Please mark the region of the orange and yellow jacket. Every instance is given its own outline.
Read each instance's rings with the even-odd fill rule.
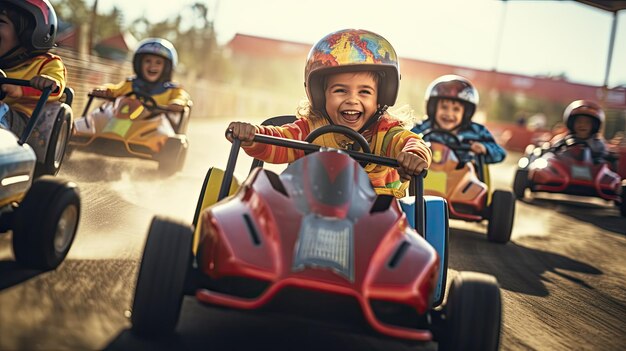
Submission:
[[[363,135],[369,143],[373,154],[396,159],[398,154],[403,151],[413,153],[424,159],[430,166],[432,155],[431,151],[425,144],[421,137],[401,126],[400,122],[390,119],[386,114],[368,130]],[[397,169],[373,164],[368,164],[365,168],[374,187],[375,191],[379,194],[393,195],[399,198],[404,196],[409,182],[401,182]],[[256,126],[256,133],[296,140],[305,140],[312,130],[330,124],[324,119],[311,120],[307,118],[301,118],[291,124],[287,124],[279,127],[271,126]],[[244,147],[244,151],[250,156],[269,163],[290,163],[303,156],[305,151],[279,147],[255,142],[252,146]],[[314,144],[339,149],[345,148],[345,144],[349,139],[338,134],[325,134],[314,140]]]
[[[109,89],[114,97],[122,96],[133,91],[137,91],[147,93],[152,96],[152,97],[158,105],[165,106],[172,104],[184,106],[190,105],[191,101],[190,95],[179,85],[176,83],[168,82],[160,84],[153,89],[153,91],[147,92],[137,86],[137,79],[132,77],[117,84],[106,84],[104,88]]]
[[[34,57],[16,66],[4,70],[8,78],[29,80],[37,76],[42,76],[55,81],[60,90],[51,94],[48,101],[58,101],[62,95],[66,85],[66,78],[67,74],[66,69],[60,57],[49,53],[45,53]],[[11,98],[7,96],[3,101],[9,105],[14,110],[22,113],[29,117],[31,116],[38,101],[41,96],[41,91],[31,87],[21,87],[22,91],[22,97],[18,98]]]

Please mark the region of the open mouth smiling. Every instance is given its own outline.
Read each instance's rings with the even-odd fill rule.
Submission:
[[[362,112],[354,110],[345,110],[347,111],[342,111],[340,112],[343,119],[348,120],[346,121],[354,122],[358,120],[361,117],[362,113]]]

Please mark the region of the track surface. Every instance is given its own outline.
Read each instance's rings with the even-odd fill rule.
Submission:
[[[183,349],[244,350],[268,349],[285,350],[394,350],[437,349],[435,344],[418,346],[297,320],[246,314],[201,306],[192,298],[185,298],[181,319],[175,336],[157,341],[138,340],[130,333],[127,312],[131,305],[138,265],[150,220],[154,214],[165,214],[191,222],[197,198],[206,170],[211,166],[224,167],[230,144],[223,137],[226,121],[195,120],[190,127],[191,146],[184,171],[168,179],[158,178],[154,163],[139,160],[104,158],[78,152],[65,164],[60,176],[77,181],[81,190],[83,209],[78,235],[67,259],[55,272],[41,272],[22,269],[13,262],[9,235],[0,236],[0,350],[142,350],[179,350]],[[605,203],[584,203],[536,197],[525,202],[518,202],[512,242],[504,246],[486,242],[486,225],[451,221],[449,268],[452,276],[458,271],[476,271],[495,275],[502,288],[504,315],[501,343],[501,350],[626,350],[626,221],[616,209]],[[495,186],[506,188],[510,185],[518,155],[509,155],[506,162],[491,168]],[[245,175],[251,161],[243,155],[238,175]]]

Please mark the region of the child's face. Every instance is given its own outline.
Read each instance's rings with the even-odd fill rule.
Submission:
[[[9,19],[7,15],[3,13],[0,13],[0,56],[5,54],[12,49],[18,45],[19,43],[13,22]]]
[[[377,84],[374,74],[370,72],[352,72],[329,75],[327,79],[325,93],[326,104],[325,108],[333,123],[337,125],[342,125],[358,131],[375,112],[377,108]]]
[[[574,123],[573,127],[574,127],[575,136],[582,139],[586,139],[590,137],[592,132],[593,124],[592,118],[584,115],[580,115],[575,117]]]
[[[459,102],[454,100],[444,99],[439,99],[437,103],[436,111],[435,116],[435,121],[439,128],[449,131],[459,126],[462,121],[464,110],[463,104]]]
[[[164,70],[165,66],[165,59],[161,57],[156,55],[147,54],[142,57],[141,66],[142,74],[145,80],[152,83],[158,81],[162,74]]]

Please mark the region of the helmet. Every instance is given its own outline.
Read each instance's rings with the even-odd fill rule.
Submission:
[[[30,16],[30,24],[20,35],[19,40],[21,44],[31,56],[46,52],[51,49],[54,45],[57,29],[57,17],[53,7],[48,0],[1,0],[0,3],[7,4]]]
[[[434,80],[428,87],[425,94],[426,106],[426,111],[428,118],[434,120],[438,100],[442,98],[454,100],[461,102],[464,106],[463,123],[469,123],[475,111],[479,101],[479,95],[477,90],[468,79],[457,75],[444,75]]]
[[[167,40],[160,38],[148,38],[141,41],[138,45],[133,57],[133,68],[137,76],[141,77],[141,59],[143,55],[148,54],[159,56],[165,58],[167,63],[162,75],[161,80],[170,81],[172,77],[172,72],[175,68],[177,64],[178,58],[177,52],[172,43]]]
[[[570,131],[574,132],[574,122],[577,116],[584,115],[592,118],[593,123],[592,134],[594,134],[598,132],[605,119],[605,114],[601,107],[596,103],[590,100],[576,100],[569,104],[566,108],[563,115],[563,122]]]
[[[394,105],[398,94],[400,77],[398,58],[393,47],[386,39],[379,35],[365,30],[353,29],[345,29],[327,35],[315,44],[309,52],[305,68],[305,86],[308,98],[314,110],[325,112],[324,77],[329,74],[362,71],[374,71],[380,73],[378,87],[378,104],[390,106]]]

